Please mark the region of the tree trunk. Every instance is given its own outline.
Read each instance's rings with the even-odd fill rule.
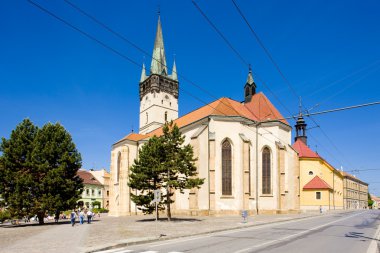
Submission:
[[[171,221],[171,216],[170,201],[170,191],[168,187],[167,192],[167,215],[168,221]]]
[[[38,220],[40,225],[43,225],[44,224],[44,220],[45,212],[43,211],[39,211],[37,214]]]

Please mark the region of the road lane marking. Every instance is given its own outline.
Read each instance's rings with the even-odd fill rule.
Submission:
[[[113,249],[102,251],[96,251],[96,253],[128,253],[133,251],[131,250],[126,250],[125,246],[124,248]]]
[[[287,221],[279,222],[275,222],[268,224],[263,225],[259,224],[255,226],[234,229],[226,231],[212,232],[210,232],[207,234],[189,236],[185,236],[187,237],[186,239],[182,238],[175,238],[165,242],[159,243],[157,245],[157,242],[153,242],[146,244],[149,248],[152,248],[173,244],[195,240],[202,239],[210,237],[215,236],[230,234],[240,232],[256,230],[269,227],[277,226],[280,224],[287,224],[297,222],[314,219],[324,217],[328,217],[332,215],[335,215],[335,213],[331,213],[326,215],[321,216],[319,215],[302,218],[298,219],[294,219]]]
[[[378,251],[378,242],[380,239],[380,225],[379,225],[376,231],[373,236],[373,239],[372,239],[370,244],[367,250],[367,253],[377,253]]]
[[[293,237],[297,237],[300,235],[311,232],[312,231],[317,230],[321,228],[337,222],[342,221],[361,214],[365,212],[366,211],[349,216],[345,217],[341,219],[337,220],[321,225],[317,226],[312,228],[298,233],[283,237],[279,239],[273,240],[260,244],[247,248],[233,252],[236,253],[241,253],[252,250],[252,249],[260,247],[277,242],[284,241],[288,240],[288,239]]]

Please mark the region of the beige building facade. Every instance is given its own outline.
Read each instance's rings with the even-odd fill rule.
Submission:
[[[146,75],[144,69],[140,83],[140,99],[142,108],[148,108],[148,120],[144,121],[146,114],[140,110],[140,132],[129,134],[112,146],[110,172],[110,210],[109,214],[113,216],[133,215],[140,214],[137,206],[131,201],[130,192],[137,193],[137,191],[128,187],[130,168],[136,158],[142,145],[152,136],[160,136],[162,132],[161,124],[172,119],[185,137],[185,144],[192,144],[199,177],[206,179],[200,189],[185,190],[184,195],[177,191],[172,198],[176,201],[171,207],[173,214],[208,215],[239,214],[242,210],[246,210],[250,213],[286,213],[299,211],[299,163],[297,153],[291,145],[291,128],[288,123],[266,97],[263,93],[256,93],[256,87],[250,70],[243,90],[245,101],[240,102],[224,97],[191,112],[179,118],[176,114],[165,113],[168,107],[178,105],[178,92],[179,84],[174,71],[170,76],[165,67],[154,62],[162,63],[167,61],[162,57],[163,48],[162,29],[159,20],[153,55],[157,55],[152,61],[150,75]],[[164,99],[151,100],[150,107],[142,104],[152,98],[160,98],[168,96],[167,105]],[[152,125],[149,119],[149,114],[160,115]],[[155,54],[158,47],[162,54]],[[160,108],[157,112],[152,110]]]
[[[344,186],[344,203],[345,209],[363,209],[368,208],[368,184],[362,181],[353,175],[350,174],[345,172],[341,172],[344,178],[343,184]]]

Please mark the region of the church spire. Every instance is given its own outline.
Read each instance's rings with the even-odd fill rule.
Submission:
[[[299,113],[295,127],[296,131],[296,135],[295,140],[296,142],[299,138],[306,146],[307,144],[306,128],[307,124],[306,124],[302,114],[302,107],[301,96],[300,98]]]
[[[140,81],[140,83],[144,81],[146,81],[144,80],[148,77],[146,75],[145,64],[143,63],[142,67],[142,71]]]
[[[246,83],[251,85],[254,84],[254,78],[253,80],[251,65],[249,65],[249,71]]]
[[[172,70],[171,79],[175,80],[173,81],[178,81],[178,78],[176,66],[175,59],[174,60]]]
[[[156,36],[153,50],[151,66],[150,71],[151,74],[157,74],[167,76],[168,70],[167,72],[166,59],[165,54],[163,37],[161,23],[160,16],[159,14],[158,19],[158,20]]]

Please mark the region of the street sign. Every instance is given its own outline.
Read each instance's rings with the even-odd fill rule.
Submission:
[[[154,198],[153,202],[160,202],[161,200],[161,191],[159,190],[154,190]]]

